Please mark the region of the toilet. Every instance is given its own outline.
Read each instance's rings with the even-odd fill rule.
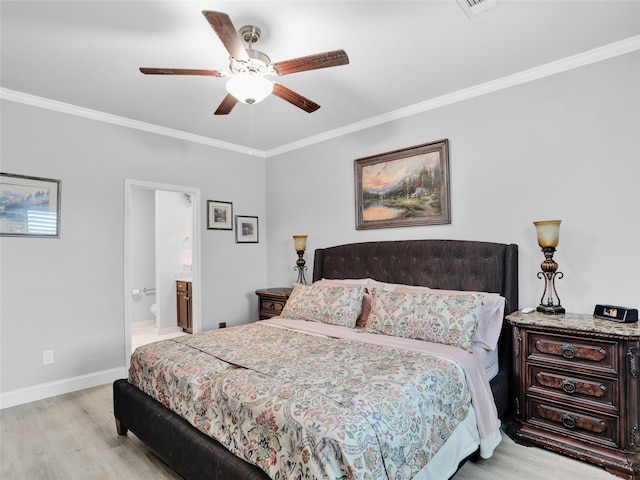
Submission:
[[[155,302],[150,308],[150,309],[154,316],[155,318],[157,315],[157,306]]]

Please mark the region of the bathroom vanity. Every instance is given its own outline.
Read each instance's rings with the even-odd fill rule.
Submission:
[[[192,282],[190,281],[176,280],[177,304],[177,323],[185,332],[192,333],[193,329],[192,314]]]

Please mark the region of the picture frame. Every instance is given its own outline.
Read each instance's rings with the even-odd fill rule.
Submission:
[[[0,173],[0,236],[52,238],[60,238],[61,188],[61,180],[6,173]]]
[[[207,229],[212,230],[233,230],[233,206],[231,202],[212,200],[207,200]]]
[[[259,239],[258,218],[257,216],[245,216],[237,215],[235,219],[236,243],[258,243]]]
[[[436,141],[354,160],[356,230],[366,229],[446,224],[451,224],[449,180],[449,157],[448,139]]]

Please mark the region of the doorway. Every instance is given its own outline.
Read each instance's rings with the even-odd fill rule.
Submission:
[[[201,331],[200,260],[200,229],[201,207],[200,190],[196,188],[139,181],[125,179],[124,272],[125,362],[128,369],[133,347],[132,337],[135,326],[137,332],[141,315],[152,320],[150,324],[155,334],[154,339],[160,334],[170,336],[179,331],[176,319],[176,280],[190,280],[192,284],[193,332]],[[139,269],[152,271],[140,276]],[[155,303],[154,313],[148,308]]]

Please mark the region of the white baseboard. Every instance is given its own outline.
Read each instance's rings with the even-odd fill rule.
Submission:
[[[63,394],[69,393],[110,383],[120,378],[126,378],[127,372],[126,367],[121,367],[90,374],[73,377],[57,381],[45,383],[33,386],[2,393],[0,395],[0,409],[7,408]]]

